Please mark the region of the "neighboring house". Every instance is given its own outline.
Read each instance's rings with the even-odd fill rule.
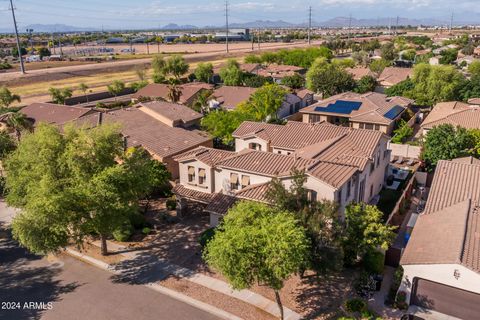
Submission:
[[[478,57],[480,57],[480,46],[479,46],[475,48],[474,51],[474,55]]]
[[[376,78],[376,76],[369,68],[365,67],[357,67],[353,68],[346,68],[345,71],[352,75],[353,79],[357,81],[366,76],[370,76]]]
[[[286,65],[271,64],[267,66],[258,70],[257,70],[256,74],[262,76],[267,77],[271,77],[276,83],[280,84],[283,78],[297,74],[303,75],[306,73],[306,69],[301,67]]]
[[[158,84],[154,83],[146,86],[138,91],[132,95],[132,102],[136,102],[141,101],[144,99],[149,99],[153,100],[158,99],[167,101],[169,100],[168,95],[170,90],[170,86],[166,84]],[[177,86],[181,92],[180,98],[178,102],[180,104],[191,106],[196,100],[199,95],[200,94],[205,91],[212,90],[214,85],[198,82],[193,82]]]
[[[468,100],[468,103],[474,105],[480,105],[480,97],[478,98],[472,98]]]
[[[434,127],[443,124],[450,124],[456,127],[459,126],[469,129],[480,129],[480,106],[456,101],[450,102],[443,102],[436,104],[420,126],[423,131],[423,135],[425,135]]]
[[[405,111],[414,101],[403,97],[388,97],[383,94],[372,92],[361,94],[349,92],[339,94],[318,102],[299,111],[303,114],[303,122],[308,123],[315,123],[325,121],[337,125],[363,129],[377,130],[390,135],[394,129],[397,122]]]
[[[121,131],[126,141],[126,146],[141,146],[145,149],[156,159],[164,163],[174,179],[178,178],[178,163],[173,158],[177,155],[200,146],[212,147],[212,138],[202,131],[192,128],[201,115],[194,112],[186,106],[160,102],[151,102],[138,105],[138,108],[134,107],[107,112],[102,115],[101,123],[119,123],[121,126]]]
[[[90,115],[99,112],[91,108],[83,108],[79,107],[62,105],[51,103],[33,103],[23,108],[19,111],[22,113],[36,126],[40,123],[46,123],[61,126],[69,122],[71,122]]]
[[[302,100],[302,104],[301,108],[307,107],[315,102],[314,96],[314,92],[307,89],[303,89],[298,91],[297,90],[296,95]]]
[[[457,66],[463,67],[464,66],[468,66],[475,61],[480,61],[472,56],[462,56],[464,57],[460,57],[454,62],[458,65]]]
[[[412,77],[413,73],[413,69],[411,68],[387,67],[386,67],[379,76],[377,80],[379,85],[376,89],[377,92],[383,93],[385,89],[389,88],[405,80]]]
[[[288,188],[292,182],[292,170],[304,170],[307,177],[305,186],[309,191],[309,197],[313,200],[330,200],[339,203],[339,214],[342,219],[345,206],[352,201],[361,201],[368,202],[382,189],[389,160],[389,152],[387,148],[388,137],[380,132],[371,130],[362,130],[335,126],[327,123],[312,124],[297,122],[289,122],[285,125],[281,125],[253,122],[245,122],[233,133],[236,148],[235,152],[202,147],[180,155],[174,159],[179,162],[180,179],[174,190],[177,197],[180,213],[202,204],[210,214],[211,224],[215,226],[228,209],[227,205],[221,205],[222,201],[235,202],[230,197],[266,202],[265,193],[271,180],[276,177]]]
[[[421,308],[426,314],[432,310],[453,317],[461,319],[478,319],[480,311],[480,161],[471,157],[449,161],[442,160],[438,162],[435,174],[424,211],[417,220],[407,246],[401,259],[401,264],[404,270],[402,282],[398,292],[406,292],[406,302],[411,305],[411,309]],[[438,318],[447,319],[446,315]]]

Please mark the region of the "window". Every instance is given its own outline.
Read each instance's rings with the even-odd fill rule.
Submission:
[[[309,122],[312,123],[320,122],[321,116],[316,114],[310,114],[309,117]]]
[[[249,149],[260,151],[261,151],[262,147],[260,144],[256,143],[250,143],[249,145]]]
[[[199,181],[197,182],[201,185],[203,185],[205,183],[206,177],[206,170],[202,168],[200,168],[198,172]]]
[[[238,174],[234,173],[231,173],[230,178],[230,186],[231,190],[238,190]]]
[[[380,131],[380,125],[376,124],[375,123],[375,128],[374,126],[375,130]]]
[[[188,182],[194,182],[195,180],[195,168],[192,166],[188,166]]]
[[[365,129],[372,130],[374,129],[374,125],[372,124],[367,124],[369,123],[365,124]]]
[[[244,188],[250,185],[250,178],[249,176],[243,175],[242,178],[241,182],[242,188]]]
[[[365,128],[365,124],[363,123],[359,123],[359,127],[360,129],[364,129]]]
[[[309,201],[313,202],[317,201],[317,192],[313,190],[308,190],[307,195],[308,202]]]

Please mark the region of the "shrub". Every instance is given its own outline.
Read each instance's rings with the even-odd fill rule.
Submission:
[[[152,230],[148,227],[146,227],[142,229],[142,233],[146,235],[148,235],[151,231]]]
[[[363,261],[365,270],[370,273],[373,274],[382,274],[384,269],[384,263],[385,257],[383,253],[376,251],[368,251],[365,255]]]
[[[146,222],[145,217],[141,214],[139,213],[135,213],[131,215],[129,219],[130,223],[135,229],[139,229],[145,227]]]
[[[130,222],[127,222],[122,225],[122,226],[118,228],[113,232],[113,236],[116,241],[123,242],[128,241],[133,233],[133,228]]]
[[[394,274],[393,281],[390,288],[385,304],[390,306],[394,304],[395,298],[403,277],[403,269],[400,265],[396,270]]]
[[[354,299],[347,300],[345,303],[346,310],[349,312],[362,312],[366,310],[366,307],[367,305],[365,301],[361,299],[357,298],[352,298]]]
[[[199,243],[203,249],[209,241],[214,237],[215,233],[215,228],[210,228],[206,230],[200,235]]]
[[[175,210],[176,208],[176,201],[175,196],[170,197],[172,198],[167,199],[166,204],[167,209],[171,210]]]
[[[407,309],[408,306],[406,302],[406,292],[402,291],[399,291],[396,297],[395,306],[396,307],[399,309],[403,310]]]

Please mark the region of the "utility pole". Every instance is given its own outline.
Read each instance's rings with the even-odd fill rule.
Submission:
[[[309,16],[308,33],[308,43],[310,46],[311,42],[311,33],[312,17],[312,8],[313,7],[309,6]]]
[[[452,11],[450,23],[450,32],[449,32],[451,35],[453,28],[453,24],[454,12]]]
[[[15,11],[12,0],[10,0],[10,3],[12,15],[14,26],[16,37],[17,48],[20,62],[20,66],[22,74],[25,74],[25,70],[24,65],[23,58],[21,50],[20,42],[19,38],[17,25],[15,15]]]
[[[229,50],[229,29],[228,12],[228,0],[226,0],[225,3],[225,9],[226,27],[226,51],[228,54]]]
[[[395,34],[398,35],[398,31],[399,21],[399,16],[397,16],[396,21]]]
[[[350,13],[349,19],[348,34],[348,40],[350,40],[351,34],[350,35],[351,31],[351,26],[352,16]]]

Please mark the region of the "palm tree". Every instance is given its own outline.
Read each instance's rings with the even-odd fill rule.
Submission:
[[[87,94],[87,90],[89,89],[88,85],[87,85],[84,83],[80,83],[79,86],[79,91],[80,89],[83,93],[86,99],[87,104],[90,101],[88,101],[89,99]]]
[[[17,139],[19,142],[21,137],[21,133],[24,129],[29,131],[32,129],[32,125],[24,114],[17,112],[10,112],[8,113],[3,115],[2,119],[3,118],[6,124],[8,130],[15,133],[15,135]]]
[[[204,90],[200,92],[200,93],[197,97],[192,107],[195,111],[204,113],[206,112],[205,108],[206,109],[209,99],[212,94],[212,90]]]
[[[181,88],[178,85],[179,81],[173,78],[171,79],[169,79],[169,84],[168,86],[169,90],[168,94],[168,98],[171,102],[176,103],[180,100],[180,97],[182,94]]]

